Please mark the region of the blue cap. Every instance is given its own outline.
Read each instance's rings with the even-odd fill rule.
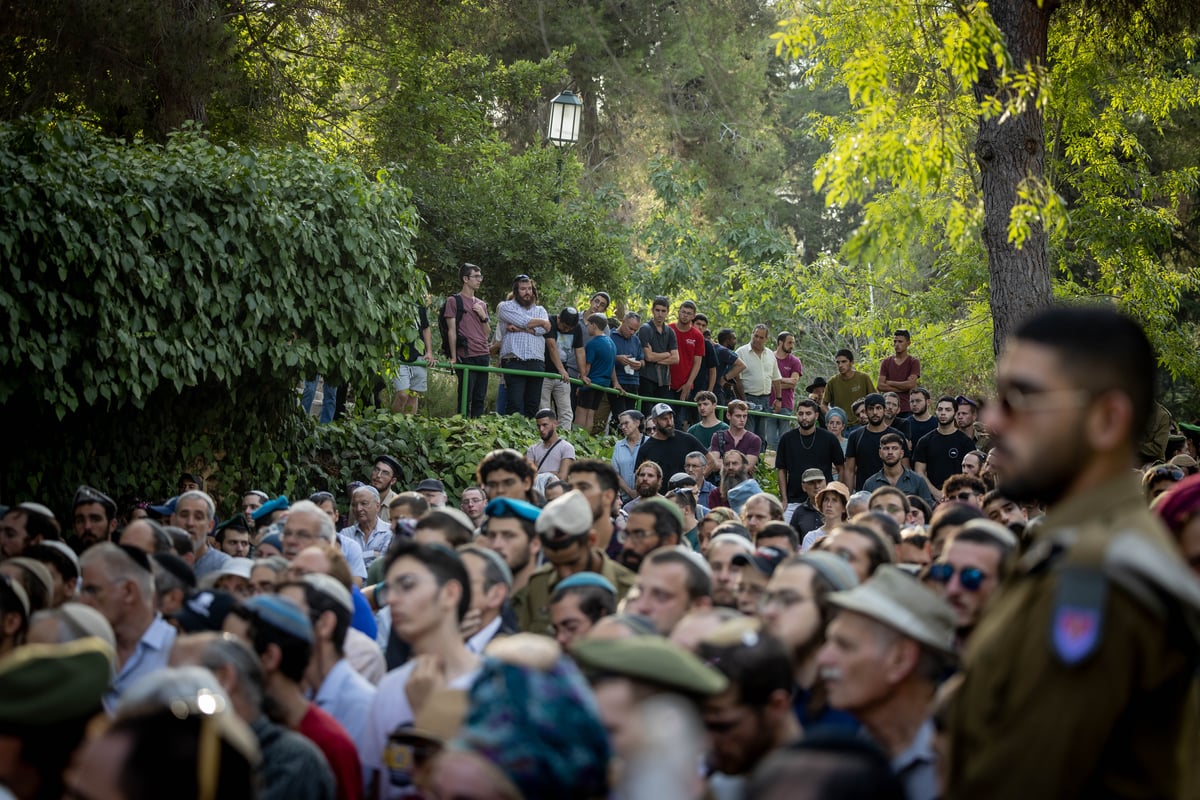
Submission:
[[[171,498],[163,504],[159,505],[153,505],[147,506],[148,510],[161,517],[168,517],[173,514],[178,500],[178,496]]]
[[[280,496],[263,504],[252,513],[252,519],[257,521],[276,511],[289,509],[289,501],[286,495],[280,495]]]
[[[585,571],[574,574],[558,582],[554,588],[555,593],[561,590],[573,588],[592,587],[602,588],[615,596],[617,592],[613,584],[607,579],[598,573]]]
[[[296,604],[280,596],[263,594],[255,596],[243,601],[240,605],[252,614],[261,622],[269,625],[284,633],[310,643],[313,641],[313,629],[309,618]]]
[[[541,515],[541,509],[530,503],[505,497],[500,497],[490,501],[485,508],[485,514],[490,517],[516,517],[533,522]]]

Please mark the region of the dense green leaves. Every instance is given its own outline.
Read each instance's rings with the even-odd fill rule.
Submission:
[[[416,317],[415,300],[397,287],[421,286],[411,245],[416,219],[406,191],[383,175],[375,180],[301,150],[254,150],[216,146],[194,132],[175,133],[164,147],[105,139],[75,122],[46,117],[0,127],[0,311],[4,317],[0,404],[19,392],[48,405],[60,418],[82,405],[139,406],[161,386],[180,391],[212,381],[234,387],[245,380],[289,386],[305,375],[336,367],[351,376],[363,371],[397,342],[394,332]]]

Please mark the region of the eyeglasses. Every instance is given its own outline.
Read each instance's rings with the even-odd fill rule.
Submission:
[[[619,541],[623,543],[631,541],[640,543],[644,543],[659,538],[659,534],[654,530],[626,530],[619,532]]]
[[[969,491],[964,491],[957,494],[948,496],[948,499],[957,500],[965,502],[969,502],[978,496],[974,493]]]
[[[1093,396],[1092,392],[1082,389],[1042,389],[1010,385],[997,389],[995,402],[1007,417],[1022,413],[1026,414],[1056,408],[1082,408],[1090,402]],[[1053,399],[1057,397],[1063,399],[1057,403]]]
[[[966,567],[957,571],[953,565],[946,563],[935,563],[929,567],[929,578],[941,584],[948,584],[955,574],[958,573],[960,585],[969,592],[975,592],[979,590],[987,576],[981,569],[973,567]]]

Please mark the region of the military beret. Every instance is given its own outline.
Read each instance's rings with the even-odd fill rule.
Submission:
[[[252,519],[256,522],[279,510],[285,510],[289,508],[289,501],[286,495],[282,495],[267,502],[262,505],[252,513]]]
[[[109,687],[115,655],[107,644],[94,636],[63,644],[29,644],[18,648],[0,660],[0,724],[15,724],[25,727],[42,727],[77,719],[82,720],[90,717],[101,709],[101,699]]]
[[[220,534],[227,530],[250,532],[243,513],[238,513],[217,525],[214,530],[214,535]]]
[[[642,636],[615,640],[584,640],[573,645],[572,655],[584,670],[590,673],[619,675],[693,695],[710,696],[723,692],[729,683],[724,675],[703,663],[692,653],[660,637]]]
[[[542,512],[540,508],[526,501],[504,497],[498,497],[490,501],[485,508],[485,514],[489,517],[497,517],[502,518],[515,517],[529,521],[536,521]]]

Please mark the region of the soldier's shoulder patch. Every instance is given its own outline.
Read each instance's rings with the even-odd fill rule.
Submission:
[[[1051,646],[1056,656],[1066,665],[1073,666],[1083,663],[1096,651],[1103,636],[1105,608],[1108,590],[1107,578],[1101,570],[1084,567],[1069,566],[1060,571],[1051,623]]]

